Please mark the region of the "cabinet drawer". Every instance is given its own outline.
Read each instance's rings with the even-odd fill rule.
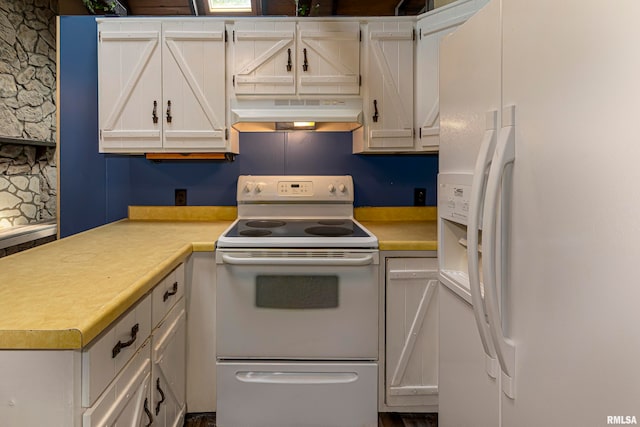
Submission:
[[[184,264],[181,264],[162,280],[154,289],[152,295],[152,324],[155,328],[166,315],[175,304],[184,295],[185,273]]]
[[[377,397],[377,363],[332,363],[328,362],[290,363],[265,362],[251,363],[218,362],[217,367],[218,371],[217,386],[219,393],[217,397],[217,425],[228,426],[292,427],[306,426],[343,427],[347,426],[378,427]]]
[[[82,354],[82,407],[89,407],[93,404],[105,388],[123,368],[150,335],[151,329],[151,295],[147,295],[119,319],[94,342],[85,349]]]
[[[146,340],[132,359],[117,376],[116,378],[91,408],[87,409],[83,415],[83,427],[92,427],[118,425],[126,425],[130,426],[137,425],[136,420],[141,416],[146,420],[145,407],[151,411],[150,392],[151,362],[150,357],[150,340]]]

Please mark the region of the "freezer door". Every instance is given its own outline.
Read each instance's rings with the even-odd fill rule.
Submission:
[[[440,78],[441,134],[439,164],[439,250],[440,276],[443,283],[440,305],[440,319],[439,424],[444,427],[453,426],[496,427],[500,425],[499,399],[500,385],[494,377],[500,377],[488,354],[493,352],[489,337],[485,335],[485,346],[480,339],[479,330],[486,331],[486,323],[476,326],[476,317],[484,320],[483,310],[478,307],[479,316],[474,316],[468,269],[468,211],[482,209],[471,197],[472,182],[483,183],[484,179],[471,179],[482,146],[488,158],[500,126],[501,94],[501,53],[500,2],[493,0],[450,35],[443,39],[440,49]],[[482,244],[480,232],[474,242]],[[481,272],[474,276],[482,279]]]
[[[498,405],[499,385],[496,379],[490,378],[485,371],[485,356],[476,325],[471,305],[462,299],[446,286],[441,285],[439,297],[440,308],[439,361],[439,426],[446,427],[498,427],[499,409]]]

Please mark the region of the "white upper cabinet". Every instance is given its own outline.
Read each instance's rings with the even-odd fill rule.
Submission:
[[[161,22],[129,22],[122,20],[111,20],[99,23],[99,44],[98,55],[100,152],[115,150],[161,149],[162,145],[162,120],[156,118],[162,115],[162,98],[161,49],[160,45],[161,29]]]
[[[360,23],[354,22],[333,21],[335,22],[298,22],[298,69],[297,73],[298,89],[299,94],[359,94],[360,88]]]
[[[225,55],[224,24],[220,22],[192,21],[169,21],[163,23],[162,51],[163,57],[163,92],[165,116],[164,127],[164,147],[174,149],[190,148],[221,149],[226,148],[225,133]]]
[[[291,21],[265,21],[256,19],[237,21],[232,27],[233,53],[232,68],[232,83],[236,95],[285,94],[295,94],[295,66],[296,60],[295,37],[296,23]]]
[[[236,151],[227,140],[225,110],[225,52],[224,23],[219,21],[195,19],[157,21],[137,20],[107,20],[99,22],[99,97],[100,151],[129,153],[144,152],[157,152]]]
[[[414,143],[413,116],[414,83],[413,79],[414,65],[414,21],[404,19],[395,21],[382,20],[370,22],[365,33],[366,41],[366,57],[364,108],[364,126],[354,132],[354,152],[384,152],[413,151]]]
[[[437,151],[439,146],[439,47],[441,39],[452,32],[463,23],[488,1],[486,0],[461,0],[441,8],[436,9],[420,16],[417,22],[417,32],[418,36],[416,54],[415,82],[416,86],[416,101],[415,120],[418,131],[416,135],[416,150],[426,152]]]
[[[233,50],[232,69],[232,85],[235,95],[284,95],[307,94],[329,95],[340,94],[358,94],[360,81],[359,62],[360,22],[328,21],[297,22],[290,20],[265,21],[261,19],[236,21],[232,27]]]

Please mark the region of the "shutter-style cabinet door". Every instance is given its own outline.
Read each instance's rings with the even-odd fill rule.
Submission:
[[[162,144],[162,123],[161,58],[160,40],[161,22],[148,22],[120,20],[109,20],[99,23],[99,39],[98,54],[100,151],[139,151],[143,148],[160,148]]]
[[[164,20],[162,38],[163,72],[163,102],[161,111],[164,133],[164,147],[169,149],[224,148],[226,143],[225,138],[225,56],[224,23],[201,20]]]
[[[232,33],[233,45],[233,74],[232,78],[235,94],[257,95],[262,94],[295,94],[296,59],[295,38],[295,22],[264,21],[260,19],[254,20],[240,20],[234,24]]]
[[[176,305],[153,333],[153,344],[152,357],[153,361],[152,378],[153,413],[156,420],[154,425],[160,427],[171,427],[183,424],[186,408],[185,402],[186,398],[186,325],[185,302],[183,297]]]
[[[345,22],[341,21],[327,22],[307,22],[299,21],[298,26],[298,60],[297,64],[298,88],[298,94],[359,94],[360,27],[359,22]]]
[[[443,37],[453,32],[487,2],[487,0],[466,0],[457,2],[446,7],[436,9],[430,12],[417,21],[417,32],[418,36],[416,54],[416,125],[419,131],[416,137],[416,151],[437,151],[439,147],[439,46]]]
[[[438,401],[438,303],[437,299],[438,285],[437,258],[388,258],[386,269],[386,334],[385,401],[388,406],[414,406],[437,405]]]
[[[367,41],[367,83],[368,95],[364,106],[368,131],[368,150],[374,150],[382,148],[399,149],[413,149],[413,107],[414,87],[413,80],[414,34],[413,23],[405,21],[395,22],[373,22],[368,24]]]

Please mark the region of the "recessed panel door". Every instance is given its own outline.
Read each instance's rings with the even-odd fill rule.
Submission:
[[[295,22],[250,20],[235,22],[232,32],[233,46],[232,83],[236,95],[281,94],[295,94],[296,61],[295,38]]]
[[[413,23],[404,21],[399,22],[374,22],[369,24],[368,37],[368,62],[367,85],[369,93],[368,100],[365,104],[366,123],[368,124],[368,149],[389,148],[413,148],[413,107],[414,87],[413,80],[414,36]]]
[[[360,26],[358,22],[302,22],[298,23],[298,62],[297,66],[298,86],[298,94],[358,94],[360,89],[359,82],[359,68]]]
[[[123,20],[113,20],[100,23],[98,54],[100,146],[101,151],[111,149],[160,148],[162,144],[162,101],[161,78],[162,74],[160,40],[161,22],[127,22]]]
[[[163,56],[163,103],[161,107],[161,117],[164,128],[164,148],[225,148],[225,56],[224,23],[198,21],[164,21],[163,26],[162,44]]]

